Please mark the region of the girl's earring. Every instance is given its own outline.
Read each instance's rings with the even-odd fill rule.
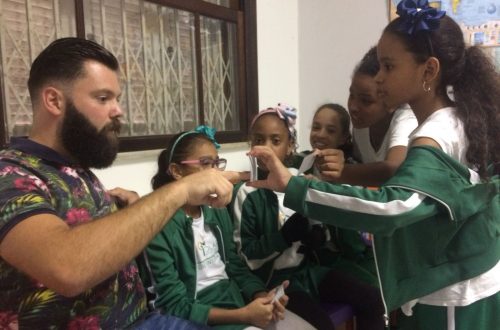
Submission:
[[[431,91],[431,87],[430,83],[426,82],[428,81],[423,81],[422,87],[424,91],[425,92],[429,92]]]

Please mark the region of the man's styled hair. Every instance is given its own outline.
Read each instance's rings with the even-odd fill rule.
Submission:
[[[34,99],[39,89],[46,83],[50,81],[54,82],[56,81],[66,83],[70,83],[84,74],[83,67],[85,62],[91,60],[99,62],[114,71],[118,71],[119,67],[118,61],[114,55],[102,46],[92,41],[79,38],[70,37],[55,40],[37,56],[31,67],[28,83],[28,87],[31,98]]]

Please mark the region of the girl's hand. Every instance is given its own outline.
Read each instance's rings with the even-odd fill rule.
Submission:
[[[269,172],[266,180],[260,180],[248,182],[247,185],[257,188],[265,188],[276,191],[284,192],[289,181],[292,176],[288,170],[270,148],[263,146],[254,146],[248,154],[252,156],[257,157],[260,161],[264,163]]]
[[[108,191],[109,195],[111,195],[114,199],[118,207],[118,208],[122,208],[132,204],[133,203],[137,201],[141,197],[134,191],[132,191],[117,187]]]
[[[312,174],[304,174],[306,175],[302,175],[306,178],[310,180],[320,181],[320,178],[317,177]]]
[[[282,296],[277,300],[273,302],[274,307],[273,314],[273,320],[275,321],[284,320],[285,308],[289,300],[289,297],[285,294]],[[281,284],[283,285],[283,290],[287,288],[289,284],[289,281],[285,281]],[[269,292],[269,293],[273,298],[275,293],[274,290]]]
[[[345,161],[343,151],[338,149],[324,149],[319,151],[316,159],[316,163],[320,171],[321,175],[321,179],[325,181],[334,181],[338,180],[341,176],[344,166]]]
[[[272,298],[270,295],[265,297],[255,299],[250,303],[244,307],[246,318],[245,316],[246,322],[257,327],[262,328],[267,327],[269,323],[273,320],[273,311],[274,307],[272,303],[271,304]]]

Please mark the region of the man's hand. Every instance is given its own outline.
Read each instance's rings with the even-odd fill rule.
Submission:
[[[318,151],[316,158],[316,164],[321,174],[321,179],[325,181],[335,181],[340,178],[343,170],[345,161],[343,151],[339,149],[324,149]]]
[[[245,174],[237,172],[225,172],[214,169],[209,169],[191,174],[171,184],[178,186],[179,194],[183,194],[185,200],[184,204],[197,205],[209,205],[213,207],[221,208],[230,203],[232,195],[233,186],[232,182],[235,183],[241,181]]]
[[[276,191],[284,192],[289,181],[292,176],[286,167],[282,163],[270,148],[263,146],[254,146],[248,154],[252,156],[257,157],[260,161],[264,163],[269,172],[266,180],[260,180],[249,182],[248,181],[247,185],[257,188],[265,188]]]
[[[140,197],[135,191],[132,191],[117,187],[115,188],[107,191],[114,198],[118,208],[122,208],[132,204],[133,203],[137,201]]]

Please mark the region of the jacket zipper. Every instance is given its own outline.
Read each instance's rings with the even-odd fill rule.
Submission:
[[[378,266],[378,262],[375,244],[375,238],[376,237],[372,236],[372,246],[374,254],[375,265],[377,274],[377,278],[379,285],[382,300],[384,308],[384,318],[385,326],[388,330],[389,326],[389,314],[383,291],[379,268]],[[444,206],[447,210],[449,214],[452,221],[455,220],[452,212],[450,207],[446,203],[440,199],[430,194],[424,192],[417,189],[399,185],[388,185],[385,187],[400,188],[405,189],[421,194],[425,196],[433,199],[437,201]]]
[[[377,257],[375,245],[375,238],[372,234],[372,245],[375,264],[377,274],[377,278],[379,285],[379,289],[384,309],[384,314],[383,316],[386,330],[387,329],[389,329],[389,314],[383,291],[381,279],[379,270]]]
[[[194,271],[195,273],[195,279],[197,279],[197,275],[196,258],[196,246],[194,236],[194,232],[192,228],[192,218],[190,217],[187,218],[190,220],[191,220],[191,224],[189,227],[193,244],[193,248],[192,250],[194,263],[195,263]],[[197,296],[196,283],[195,281],[194,299],[196,302]]]
[[[226,257],[225,250],[224,242],[222,232],[219,226],[216,224],[215,226],[219,234],[222,250],[222,256],[224,260],[224,264],[227,264],[228,262]]]

